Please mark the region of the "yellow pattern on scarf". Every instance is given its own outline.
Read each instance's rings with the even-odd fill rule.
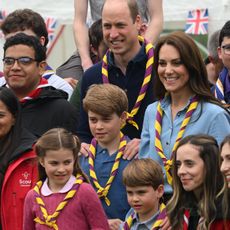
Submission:
[[[40,189],[42,185],[42,181],[40,181],[35,185],[34,190],[37,194],[36,201],[37,203],[40,207],[40,209],[43,215],[44,220],[42,220],[38,217],[35,218],[34,221],[42,225],[45,225],[49,227],[55,229],[53,230],[58,230],[58,227],[56,223],[56,220],[60,213],[64,208],[67,204],[70,199],[73,198],[77,191],[77,189],[71,189],[67,194],[63,200],[57,207],[55,211],[52,215],[49,215],[45,207],[45,204],[42,199],[40,195]],[[79,174],[78,174],[75,181],[74,185],[79,185],[83,183],[83,179],[81,175]]]
[[[162,123],[163,111],[161,107],[161,103],[159,102],[157,106],[157,110],[158,118],[155,119],[155,129],[158,134],[155,138],[155,146],[157,150],[158,155],[160,156],[163,161],[165,170],[166,172],[167,180],[170,185],[172,185],[172,176],[170,172],[170,170],[172,166],[172,156],[176,149],[180,141],[191,118],[193,112],[194,112],[198,105],[198,101],[195,96],[191,101],[188,109],[186,112],[186,114],[184,120],[183,120],[175,142],[173,148],[172,152],[171,159],[167,159],[163,151],[163,149],[160,137],[161,135],[162,127]]]
[[[152,228],[151,229],[153,230],[158,229],[161,225],[163,221],[166,216],[166,208],[165,204],[162,203],[160,206],[160,212],[157,219],[153,224]],[[127,230],[131,229],[134,217],[135,216],[131,214],[127,219],[122,230]]]
[[[97,189],[97,193],[99,197],[99,198],[104,197],[105,201],[108,207],[110,204],[110,202],[107,196],[108,193],[112,183],[117,173],[119,166],[121,157],[123,156],[123,152],[126,146],[127,142],[122,132],[120,132],[120,142],[118,152],[116,156],[115,161],[112,167],[111,171],[110,176],[104,188],[99,183],[94,168],[94,163],[96,152],[96,140],[92,143],[91,141],[89,157],[90,175],[91,179],[92,178],[94,185]]]
[[[147,87],[151,79],[152,71],[154,60],[153,49],[154,49],[152,44],[151,43],[147,43],[143,37],[142,36],[138,36],[139,41],[143,43],[145,42],[146,44],[145,49],[146,55],[147,53],[148,59],[146,65],[146,70],[141,89],[138,96],[134,106],[130,113],[127,112],[126,114],[127,118],[126,121],[132,125],[138,130],[139,130],[139,128],[137,124],[133,119],[136,114],[137,114],[141,104],[146,94]],[[108,69],[106,68],[102,65],[102,75],[104,79],[104,76],[107,80],[108,82]],[[106,67],[108,64],[107,55],[105,54],[103,58],[103,61]],[[124,123],[122,127],[123,128],[124,127],[126,123]]]

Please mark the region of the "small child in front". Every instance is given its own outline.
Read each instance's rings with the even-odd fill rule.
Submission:
[[[92,85],[87,92],[86,96],[83,101],[83,106],[86,112],[88,113],[89,125],[91,132],[94,137],[91,142],[89,150],[89,158],[82,156],[80,163],[83,170],[89,177],[92,184],[97,192],[110,223],[114,228],[124,221],[126,214],[130,208],[127,199],[125,188],[122,182],[122,173],[124,169],[130,161],[122,159],[124,150],[129,139],[125,136],[124,136],[120,130],[125,123],[126,117],[126,112],[128,109],[128,100],[124,91],[120,88],[112,84],[99,84],[97,85]]]
[[[25,199],[24,212],[23,230],[46,229],[64,230],[77,229],[98,229],[100,230],[109,229],[108,223],[103,209],[97,195],[92,187],[88,182],[78,163],[78,153],[80,149],[80,142],[76,136],[62,128],[55,128],[48,131],[39,138],[35,146],[35,150],[37,154],[39,162],[39,174],[40,180],[33,189],[29,191]]]
[[[124,169],[123,174],[123,182],[126,187],[128,201],[131,207],[130,211],[127,213],[125,221],[121,228],[123,230],[152,230],[159,229],[162,223],[166,216],[166,211],[165,206],[162,202],[160,205],[160,201],[163,195],[164,191],[164,181],[162,167],[156,162],[148,158],[143,159],[135,159]]]

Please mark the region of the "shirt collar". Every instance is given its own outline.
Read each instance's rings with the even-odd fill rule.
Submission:
[[[145,44],[143,43],[139,51],[134,58],[129,61],[134,63],[141,62],[144,60],[146,60],[147,56],[146,58],[145,48]],[[116,66],[114,60],[114,56],[112,52],[109,53],[108,61],[109,67]]]
[[[159,211],[157,211],[151,218],[145,221],[141,222],[138,217],[137,213],[135,212],[133,219],[133,223],[138,222],[138,224],[144,224],[148,229],[152,229],[152,226],[155,221],[156,221],[159,214]]]
[[[58,193],[65,193],[69,191],[72,187],[74,184],[76,180],[76,177],[72,175],[71,176],[67,182],[64,186]],[[53,194],[53,193],[48,186],[48,179],[47,177],[43,184],[41,190],[41,194],[44,196],[48,196],[52,194]]]
[[[161,107],[163,110],[167,108],[169,108],[169,107],[171,104],[171,99],[170,95],[168,95],[164,97],[161,102]],[[187,109],[189,106],[191,100],[194,96],[193,94],[189,99],[186,104],[180,111],[187,110]]]

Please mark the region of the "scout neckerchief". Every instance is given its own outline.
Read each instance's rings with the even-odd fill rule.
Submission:
[[[134,120],[134,116],[137,114],[141,104],[146,94],[146,92],[148,88],[149,83],[151,79],[153,65],[154,59],[154,51],[153,46],[151,43],[147,43],[145,39],[143,37],[139,36],[138,37],[139,41],[145,44],[145,48],[146,54],[148,58],[146,65],[145,75],[144,76],[143,82],[136,101],[134,106],[131,112],[129,114],[127,111],[127,117],[126,122],[130,123],[132,125],[137,129],[139,129],[138,125],[137,124]],[[110,51],[108,50],[106,54],[104,56],[102,62],[102,77],[103,83],[109,83],[108,70],[108,58]]]
[[[42,89],[43,88],[49,86],[50,86],[47,80],[42,77],[41,78],[39,84],[36,89],[32,90],[28,95],[20,100],[20,103],[25,103],[26,101],[34,99],[38,97],[39,96]]]
[[[189,222],[190,212],[187,208],[184,212],[183,221],[183,230],[188,230]]]
[[[186,112],[184,120],[183,120],[175,142],[173,148],[171,156],[169,160],[168,160],[163,151],[163,148],[161,142],[162,121],[163,115],[163,111],[161,107],[161,103],[159,100],[157,107],[157,111],[155,121],[155,147],[158,154],[161,158],[163,162],[166,173],[168,183],[171,185],[172,183],[172,176],[170,171],[172,164],[172,157],[178,144],[182,137],[193,113],[196,109],[198,104],[198,100],[196,96],[194,96],[190,101],[189,107],[187,111]]]
[[[151,230],[154,230],[159,229],[163,221],[167,215],[166,214],[166,208],[164,204],[162,203],[160,206],[160,212],[155,222],[154,221],[152,228],[151,226]],[[132,226],[134,217],[135,216],[135,212],[134,212],[129,216],[128,216],[127,220],[125,222],[122,230],[130,230]]]
[[[89,163],[89,167],[90,177],[92,178],[94,186],[96,187],[99,198],[104,198],[107,205],[108,207],[110,204],[110,202],[107,196],[108,193],[112,183],[118,171],[119,163],[120,165],[120,160],[122,156],[127,143],[127,142],[124,135],[120,131],[120,142],[118,152],[116,156],[114,164],[113,164],[109,179],[108,180],[105,186],[106,187],[103,187],[99,184],[95,170],[94,165],[94,161],[95,159],[97,142],[95,138],[92,139],[91,144],[89,150],[89,159],[88,157]]]
[[[45,70],[45,71],[42,76],[44,78],[47,80],[53,75],[55,74],[54,70],[48,65],[46,65]]]
[[[224,97],[226,93],[230,91],[230,77],[228,73],[228,69],[227,68],[223,68],[222,72],[220,74],[219,78],[218,78],[215,86],[214,93],[215,97],[221,101],[222,103],[226,104],[225,98]]]
[[[37,183],[34,188],[34,190],[36,193],[36,201],[39,206],[41,211],[43,215],[43,218],[41,219],[38,217],[37,216],[34,220],[35,222],[40,224],[45,225],[56,230],[58,230],[58,225],[57,227],[56,221],[60,213],[64,208],[67,204],[70,199],[72,199],[78,190],[80,186],[83,182],[83,178],[79,173],[76,178],[76,180],[72,188],[67,194],[63,200],[57,207],[55,211],[52,215],[49,215],[47,211],[44,203],[40,194],[40,189],[42,185],[42,181],[37,182]]]

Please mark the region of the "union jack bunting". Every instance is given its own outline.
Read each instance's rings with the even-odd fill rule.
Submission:
[[[54,39],[55,35],[55,31],[57,27],[57,20],[55,18],[49,17],[45,19],[46,26],[48,33],[49,42],[48,46],[49,46],[50,42],[51,44]]]
[[[1,22],[6,18],[7,14],[5,10],[0,10],[0,22]]]
[[[189,11],[185,28],[185,33],[189,34],[193,34],[196,35],[201,34],[203,35],[208,33],[208,9],[195,9],[197,10],[193,10]]]
[[[0,10],[0,25],[2,21],[6,18],[7,14],[8,13],[4,10]],[[5,37],[4,36],[4,35],[2,31],[0,29],[0,39]]]

